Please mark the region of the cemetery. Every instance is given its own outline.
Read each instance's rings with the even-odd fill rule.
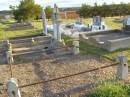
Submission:
[[[76,23],[64,24],[60,21],[58,5],[54,4],[52,15],[52,23],[49,27],[46,17],[46,13],[44,8],[42,8],[42,22],[40,26],[42,30],[34,28],[39,27],[37,23],[35,27],[32,23],[12,23],[12,25],[9,25],[2,28],[5,32],[3,35],[4,38],[0,40],[0,93],[0,97],[92,97],[90,96],[84,96],[89,92],[95,88],[103,84],[112,83],[119,83],[129,85],[129,79],[130,81],[129,73],[130,69],[129,65],[130,61],[129,51],[130,45],[130,16],[124,18],[123,25],[122,29],[109,29],[108,25],[105,24],[100,16],[93,16],[92,23],[88,23],[88,25],[81,23],[84,21],[80,18],[77,19]],[[25,31],[35,31],[35,34],[30,34],[24,35],[12,37],[7,37],[10,32],[17,30],[19,34]],[[120,49],[126,49],[127,57],[123,52],[119,51],[115,51]],[[114,54],[114,58],[112,57]]]
[[[90,32],[104,30],[108,30],[109,29],[103,21],[102,23],[102,18],[100,16],[96,16],[94,17],[93,18],[92,23],[88,24],[87,25],[83,24],[83,22],[82,18],[78,18],[76,22],[74,24],[72,23],[73,24],[68,24],[61,26],[61,29],[64,29],[64,31],[61,30],[64,34],[69,35],[75,34],[79,32],[80,33],[86,32]]]
[[[90,33],[85,33],[81,34],[81,38],[82,40],[90,43],[98,47],[106,49],[109,51],[113,51],[119,49],[128,48],[130,47],[129,43],[130,39],[129,29],[130,25],[129,24],[130,20],[129,22],[129,17],[127,17],[124,21],[123,25],[123,29],[121,30],[116,29],[114,30],[109,30],[101,31]]]

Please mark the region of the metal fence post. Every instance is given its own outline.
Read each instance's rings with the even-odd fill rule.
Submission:
[[[128,69],[127,58],[125,56],[121,55],[120,56],[119,55],[117,60],[119,63],[117,70],[117,78],[121,80],[124,80],[128,78]]]
[[[6,86],[7,84],[7,89],[8,97],[21,97],[20,90],[18,88],[18,84],[16,80],[17,79],[11,78],[12,79],[8,80]]]

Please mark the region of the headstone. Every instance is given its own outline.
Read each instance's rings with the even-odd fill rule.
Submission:
[[[128,66],[126,57],[122,55],[120,55],[117,60],[119,63],[117,71],[117,78],[121,80],[124,80],[128,78]]]
[[[93,25],[97,25],[100,26],[102,21],[100,16],[94,16],[93,19]]]
[[[59,14],[58,16],[59,12],[57,5],[55,3],[53,13],[53,30],[54,28],[53,38],[59,41],[61,41],[61,34],[59,30],[59,25],[60,27],[59,20]]]
[[[129,31],[130,33],[130,16],[128,16],[124,18],[123,25],[123,30],[125,31]]]
[[[44,10],[44,8],[42,12],[42,16],[43,28],[43,34],[47,35],[47,31],[46,18],[46,14]]]
[[[17,79],[12,78],[7,82],[6,86],[7,84],[7,89],[8,97],[21,97],[20,90],[18,88],[18,84],[16,80]]]

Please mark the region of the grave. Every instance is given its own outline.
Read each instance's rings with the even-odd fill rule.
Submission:
[[[94,16],[93,19],[92,23],[87,25],[83,24],[82,21],[84,21],[78,18],[76,22],[75,23],[67,24],[61,26],[60,29],[61,30],[63,34],[71,36],[74,34],[88,32],[86,33],[95,31],[108,30],[109,29],[105,23],[103,22],[101,17],[99,16]]]
[[[91,33],[82,33],[80,34],[80,38],[81,40],[89,43],[98,47],[106,49],[109,51],[113,51],[119,49],[130,48],[130,43],[129,45],[130,39],[130,17],[127,17],[124,19],[123,28],[122,30],[116,30],[118,29],[114,30],[109,30],[99,31]]]
[[[30,29],[34,29],[34,26],[30,23],[15,23],[11,25],[9,26],[11,27],[6,28],[5,31],[20,30]]]

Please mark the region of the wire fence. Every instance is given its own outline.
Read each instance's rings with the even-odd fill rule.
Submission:
[[[49,82],[53,82],[59,80],[65,79],[76,76],[81,75],[83,74],[92,72],[103,69],[110,67],[116,66],[120,64],[119,62],[115,62],[111,59],[107,57],[103,56],[101,56],[113,62],[112,64],[107,65],[99,67],[92,69],[86,70],[81,72],[73,73],[75,74],[70,74],[63,76],[54,78],[47,80],[42,80],[35,82],[30,83],[28,84],[24,84],[17,87],[21,89],[22,88],[33,86],[35,85],[44,84]],[[74,46],[72,45],[68,45],[66,46],[60,47],[52,49],[47,49],[43,51],[42,52],[43,53],[45,53],[49,51],[54,51],[60,49],[66,48],[70,48]],[[9,71],[10,69],[10,75],[12,79],[13,77],[14,73],[13,75],[13,71],[12,67],[13,69],[12,65],[14,64],[9,64],[9,69],[10,67]],[[27,52],[23,54],[28,54],[28,52]],[[35,51],[37,52],[41,52],[41,51]],[[32,53],[34,52],[29,52]],[[4,83],[3,86],[5,85]],[[83,50],[85,50],[84,48]]]

